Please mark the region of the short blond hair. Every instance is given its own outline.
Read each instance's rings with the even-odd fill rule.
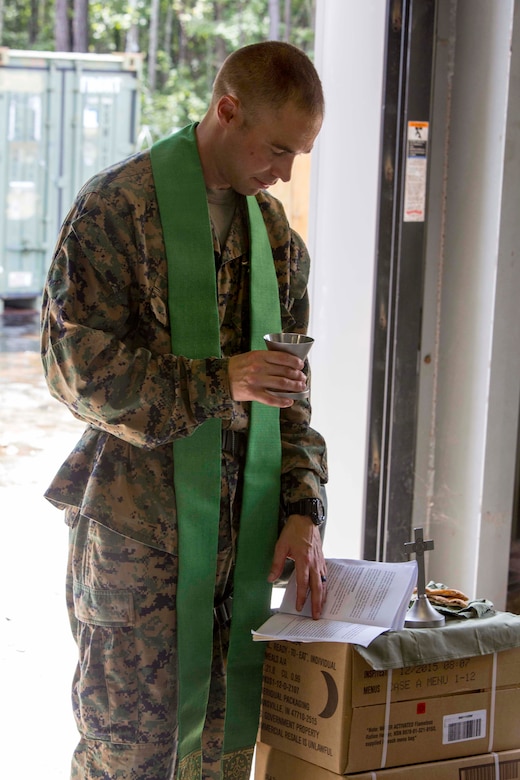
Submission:
[[[230,94],[240,101],[246,111],[254,114],[258,108],[268,107],[277,110],[286,104],[291,103],[311,117],[320,118],[324,113],[324,98],[321,82],[313,63],[304,52],[291,44],[275,41],[267,41],[246,46],[229,55],[222,65],[215,79],[213,90],[212,103],[216,103],[223,95]]]

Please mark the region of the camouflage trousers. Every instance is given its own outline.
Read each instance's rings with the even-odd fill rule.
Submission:
[[[78,510],[68,510],[67,522],[70,527],[70,546],[67,585],[67,600],[72,631],[78,647],[78,663],[72,686],[73,709],[81,737],[72,759],[71,780],[173,780],[176,773],[177,751],[177,689],[176,610],[177,557],[123,536],[81,515]],[[225,710],[225,666],[230,630],[215,623],[212,678],[203,741],[203,779],[208,780],[228,780],[220,768]],[[232,573],[236,536],[227,499],[222,501],[220,535],[215,601],[224,595]],[[251,755],[239,775],[233,772],[232,780],[249,780]]]

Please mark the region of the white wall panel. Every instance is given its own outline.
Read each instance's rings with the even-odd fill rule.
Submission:
[[[326,101],[326,118],[313,155],[313,166],[309,244],[313,259],[311,332],[317,341],[310,356],[313,375],[313,425],[328,438],[330,481],[328,488],[329,516],[325,549],[328,556],[359,557],[362,547],[367,427],[378,197],[382,82],[385,44],[386,0],[365,0],[361,3],[344,0],[317,0],[316,64],[323,81]]]

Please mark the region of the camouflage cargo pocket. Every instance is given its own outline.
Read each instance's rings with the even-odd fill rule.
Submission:
[[[77,713],[80,729],[87,737],[117,742],[133,742],[137,739],[139,694],[136,668],[137,664],[134,631],[135,618],[132,592],[120,590],[93,589],[76,582],[74,586],[74,611],[78,622],[78,644],[80,663],[74,684],[74,694],[78,704]]]

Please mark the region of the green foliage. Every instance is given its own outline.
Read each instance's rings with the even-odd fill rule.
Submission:
[[[89,10],[89,51],[96,53],[125,51],[132,24],[136,33],[139,50],[145,54],[142,90],[142,124],[148,127],[154,140],[187,123],[201,118],[207,106],[213,80],[223,59],[237,47],[267,39],[269,32],[268,0],[160,0],[155,68],[155,89],[149,89],[149,63],[152,0],[86,0]],[[23,0],[13,3],[4,1],[3,35],[0,44],[11,48],[52,50],[54,30],[54,0]],[[314,0],[291,0],[290,34],[286,35],[284,22],[285,0],[280,0],[280,38],[299,46],[312,56],[314,36],[313,26]],[[35,4],[38,9],[36,41],[29,41],[28,25]]]
[[[37,21],[38,35],[35,41],[29,41],[29,23],[33,14],[33,10],[29,1],[17,2],[11,2],[4,0],[3,5],[3,14],[2,37],[0,45],[13,49],[32,50],[52,50],[54,46],[53,38],[54,34],[53,28],[54,20],[53,14],[45,2],[39,2],[38,7]]]
[[[89,7],[90,40],[91,50],[100,53],[105,53],[115,51],[123,51],[125,47],[125,41],[126,35],[131,25],[132,18],[128,4],[125,0],[118,0],[109,4],[91,0]]]
[[[183,66],[171,71],[166,85],[159,91],[143,93],[142,110],[142,124],[147,126],[154,140],[167,134],[191,122],[201,119],[207,107],[207,98],[205,92],[205,78],[196,80],[189,68]]]

